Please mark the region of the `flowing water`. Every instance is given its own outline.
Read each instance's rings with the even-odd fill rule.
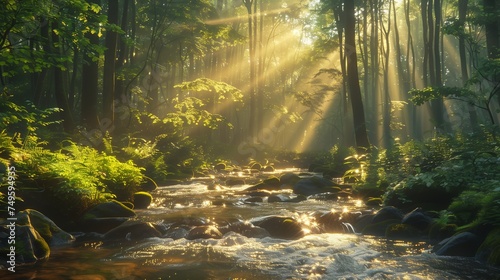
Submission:
[[[251,238],[232,232],[227,233],[220,239],[194,239],[150,238],[139,241],[108,245],[99,242],[76,248],[61,248],[53,250],[47,262],[33,266],[18,267],[16,273],[0,271],[0,279],[260,279],[475,279],[499,279],[500,269],[483,265],[470,258],[440,257],[429,252],[430,246],[424,242],[412,242],[394,241],[357,234],[349,224],[344,224],[346,233],[309,233],[300,239],[288,240],[268,237],[262,238]],[[250,221],[256,218],[271,215],[293,216],[307,228],[314,224],[311,214],[318,211],[357,211],[363,208],[359,201],[349,199],[335,202],[310,199],[296,203],[276,202],[244,203],[245,196],[239,192],[250,185],[241,185],[230,187],[214,184],[215,178],[208,178],[177,185],[161,187],[154,192],[155,202],[146,210],[139,210],[137,219],[158,224],[165,224],[179,219],[221,223],[225,221]]]

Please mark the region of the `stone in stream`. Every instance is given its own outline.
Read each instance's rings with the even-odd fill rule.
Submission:
[[[266,217],[260,218],[258,220],[254,220],[253,223],[256,226],[263,228],[268,231],[271,237],[286,239],[297,239],[303,237],[304,233],[302,229],[302,225],[294,219],[290,217],[278,216],[270,216]]]
[[[301,179],[297,174],[289,172],[290,173],[284,173],[284,174],[280,176],[280,184],[282,188],[284,187],[291,188]]]
[[[403,217],[403,215],[401,211],[397,208],[392,206],[387,206],[382,208],[373,216],[372,223],[378,223],[383,222],[387,220],[397,220],[401,221]]]
[[[32,226],[52,248],[54,246],[67,245],[71,243],[76,239],[72,235],[64,231],[60,228],[50,219],[43,214],[38,211],[31,209],[27,209],[19,212],[16,216],[18,225],[25,225]]]
[[[220,228],[220,230],[224,235],[230,232],[234,232],[242,235],[249,238],[261,238],[268,237],[270,236],[269,232],[264,229],[260,227],[254,226],[252,223],[248,222],[240,221],[236,221]]]
[[[140,191],[142,192],[137,192],[133,194],[133,199],[134,209],[147,209],[151,203],[153,199],[152,195],[147,192],[144,192]]]
[[[417,208],[412,211],[408,213],[404,216],[402,220],[402,224],[406,224],[420,230],[427,230],[433,221],[433,219],[426,214],[421,208]]]
[[[320,201],[337,201],[339,197],[338,192],[325,192],[323,193],[315,194],[307,197],[308,199],[312,199]]]
[[[296,182],[293,186],[293,191],[295,194],[299,194],[308,196],[328,192],[334,192],[337,190],[336,185],[333,181],[320,177],[314,176],[313,177],[300,179],[300,180]]]
[[[17,264],[32,264],[44,260],[48,259],[50,255],[50,247],[41,235],[37,232],[33,226],[29,225],[17,225],[15,229],[16,234],[15,236],[16,242],[15,246],[16,260],[15,258]]]
[[[268,197],[268,203],[281,202],[285,202],[289,200],[291,198],[287,196],[282,194],[273,194]]]
[[[315,218],[317,222],[318,222],[320,226],[325,232],[334,233],[344,233],[344,227],[341,221],[342,217],[340,213],[336,212],[329,211],[327,212],[321,212],[315,213]]]
[[[0,248],[9,250],[11,246],[15,246],[15,260],[16,264],[33,264],[39,261],[48,259],[50,255],[50,247],[72,244],[75,240],[74,236],[62,230],[50,219],[38,211],[31,209],[27,209],[17,213],[15,222],[4,223],[0,227],[0,236],[2,239],[0,242]],[[8,240],[15,240],[15,244],[8,242]],[[9,256],[7,251],[6,255],[12,260]],[[8,238],[14,236],[15,239]]]
[[[475,256],[477,251],[483,240],[475,234],[470,232],[463,232],[455,235],[449,238],[445,239],[436,245],[432,250],[437,255],[452,256],[456,256],[471,257]]]
[[[149,222],[135,221],[127,221],[119,226],[107,232],[104,236],[104,240],[139,240],[147,238],[156,237],[160,237],[161,233]]]
[[[222,233],[215,226],[211,225],[206,225],[202,226],[197,226],[191,229],[187,235],[186,238],[187,240],[202,239],[218,239],[222,238]]]
[[[181,226],[173,226],[175,227],[170,227],[163,236],[165,238],[171,238],[175,240],[183,238],[186,238],[190,230],[188,228]]]
[[[268,189],[279,189],[281,184],[279,178],[273,176],[263,180],[263,184],[267,186]]]
[[[135,212],[118,201],[113,200],[106,202],[100,203],[96,205],[87,211],[84,215],[84,219],[98,218],[115,217],[134,217],[136,216]]]

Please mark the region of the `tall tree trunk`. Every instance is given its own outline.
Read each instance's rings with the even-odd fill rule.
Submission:
[[[423,42],[422,40],[423,48],[423,55],[422,72],[423,86],[425,87],[429,86],[429,56],[430,52],[429,39],[429,35],[428,18],[427,20],[428,15],[427,11],[428,7],[428,0],[421,0],[421,6],[422,28],[422,32],[423,38],[422,36]]]
[[[341,118],[342,132],[343,136],[341,139],[341,145],[351,145],[351,142],[356,140],[351,139],[352,131],[350,128],[351,126],[347,124],[349,108],[349,102],[347,84],[347,69],[346,65],[347,61],[347,56],[344,50],[346,47],[344,39],[344,29],[339,27],[338,32],[339,54],[341,71],[342,75],[341,84],[341,100],[340,98],[341,106],[340,104],[341,112],[340,116]],[[345,16],[340,4],[334,10],[334,14],[335,22],[336,26],[343,26]]]
[[[81,113],[83,125],[89,130],[91,130],[99,128],[97,105],[98,105],[98,60],[94,58],[92,53],[86,53],[84,56],[84,62],[82,68],[82,83],[81,106]],[[84,35],[92,45],[99,45],[99,38],[97,33],[93,34],[89,32]],[[89,0],[89,3],[100,4],[98,0]]]
[[[406,68],[408,69],[409,81],[409,89],[416,88],[416,61],[414,43],[413,45],[412,27],[410,17],[410,0],[404,0],[405,19],[407,32],[407,42],[406,55],[407,59],[406,64]],[[420,126],[420,122],[417,116],[417,109],[415,105],[410,103],[409,108],[408,118],[411,124],[411,130],[410,137],[412,138],[421,139]],[[408,98],[407,90],[405,91],[406,97]]]
[[[258,35],[259,33],[257,44],[257,53],[256,55],[258,59],[257,74],[256,73],[257,81],[257,90],[256,94],[257,104],[256,103],[257,111],[257,118],[256,123],[257,131],[261,131],[264,127],[264,91],[265,80],[266,76],[264,74],[264,64],[263,41],[264,19],[263,1],[261,0],[259,2],[260,13],[259,14],[259,22],[260,20]],[[255,34],[257,39],[257,28]],[[257,15],[257,8],[255,12]]]
[[[442,8],[441,5],[441,0],[434,0],[434,3],[430,0],[429,9],[429,14],[431,14],[432,9],[430,5],[433,3],[434,5],[434,22],[433,26],[434,30],[432,32],[434,36],[432,44],[433,48],[432,60],[430,62],[431,78],[432,86],[436,87],[440,87],[443,85],[442,81],[441,58],[441,47],[440,49],[441,39],[440,33],[441,27],[441,22],[442,18],[441,13]],[[434,121],[438,132],[443,133],[448,130],[446,126],[444,114],[445,114],[445,108],[443,98],[439,98],[431,101],[431,105],[433,114]],[[432,21],[430,18],[429,20],[430,24]],[[431,28],[431,24],[429,27]],[[432,77],[433,73],[434,77]]]
[[[106,47],[105,56],[103,78],[103,116],[108,119],[113,123],[114,121],[114,105],[113,105],[115,97],[115,73],[116,53],[118,36],[116,31],[110,30],[106,30],[105,47]],[[108,0],[108,23],[111,24],[118,25],[118,16],[119,4],[118,0]]]
[[[48,73],[48,69],[44,67],[38,75],[36,75],[36,79],[34,88],[34,92],[33,101],[35,106],[40,106],[41,104],[42,97],[45,87],[45,81]],[[45,24],[42,24],[40,29],[40,33],[43,46],[44,49],[47,50],[51,48],[50,44],[49,33],[49,26],[48,21],[44,19]]]
[[[379,71],[380,67],[379,44],[380,4],[380,0],[370,0],[370,11],[372,20],[370,33],[371,35],[370,40],[371,68],[372,70],[370,74],[371,83],[370,90],[371,88],[370,103],[372,108],[369,112],[370,132],[371,138],[374,143],[379,144],[378,142],[380,137],[379,132],[379,118],[380,114],[379,105],[380,87],[379,89],[380,81],[380,75]]]
[[[500,19],[498,15],[500,11],[500,3],[496,0],[483,0],[483,4],[486,15],[485,15],[487,20],[485,25],[486,39],[487,50],[489,58],[493,59],[500,58]]]
[[[390,126],[391,120],[391,102],[389,82],[389,71],[390,65],[389,61],[390,57],[390,49],[391,45],[390,41],[391,23],[391,18],[392,6],[389,2],[389,8],[387,22],[387,28],[382,22],[382,28],[384,35],[384,40],[382,43],[381,41],[384,58],[383,65],[383,71],[384,75],[383,84],[383,115],[382,125],[383,136],[382,134],[384,147],[389,148],[391,144],[391,139],[392,139]],[[392,0],[388,0],[391,2]]]
[[[355,38],[355,28],[356,24],[355,19],[354,1],[350,0],[344,0],[345,28],[344,26],[345,34],[345,40],[347,60],[347,83],[351,99],[356,145],[358,151],[362,151],[364,149],[369,149],[369,144],[366,127],[364,111],[359,82],[359,77],[357,65],[356,45]]]
[[[464,37],[465,32],[465,28],[467,12],[468,8],[468,0],[459,0],[458,4],[459,14],[459,25],[463,29],[463,33],[458,37],[459,45],[459,53],[461,70],[462,82],[463,86],[465,86],[469,79],[467,58],[466,54],[465,35]],[[470,121],[470,126],[473,131],[477,131],[479,127],[478,124],[477,112],[473,104],[468,104],[468,110]]]
[[[120,23],[121,29],[126,33],[121,35],[119,40],[118,47],[117,52],[118,50],[118,57],[115,65],[115,69],[118,74],[122,69],[128,59],[128,47],[125,38],[128,33],[128,28],[129,22],[128,18],[129,8],[129,4],[132,0],[123,0],[123,8],[121,20],[121,25]],[[124,79],[117,76],[115,76],[115,94],[117,99],[122,100],[122,96],[124,96],[125,84]],[[133,21],[132,24],[136,24]]]
[[[61,117],[63,121],[63,128],[66,133],[71,133],[73,129],[73,123],[71,110],[69,106],[66,92],[64,86],[63,72],[59,65],[53,66],[54,78],[54,94],[56,101],[57,107],[62,109],[61,113]],[[49,52],[56,56],[60,56],[60,52],[58,47],[55,46],[62,44],[59,41],[59,36],[55,32],[51,32],[52,36],[52,46]],[[57,29],[57,23],[53,22],[52,25],[52,29]]]
[[[248,92],[250,98],[249,103],[249,119],[248,128],[250,137],[255,137],[256,123],[255,124],[256,116],[256,112],[255,79],[255,49],[253,29],[253,15],[253,4],[255,0],[242,0],[247,9],[248,28],[249,44],[248,42],[249,49],[250,71],[249,83]]]
[[[490,59],[496,59],[500,58],[500,20],[499,16],[500,10],[500,3],[496,0],[483,0],[483,4],[486,18],[485,30],[486,34],[486,41],[488,57]],[[491,77],[491,81],[495,91],[499,91],[498,86],[500,83],[500,74],[496,73],[495,76]],[[500,94],[497,94],[497,101],[500,106]]]

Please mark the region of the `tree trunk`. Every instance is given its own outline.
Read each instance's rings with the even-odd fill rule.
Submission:
[[[254,16],[252,7],[255,0],[242,0],[247,9],[248,28],[249,44],[248,43],[249,49],[250,73],[248,90],[249,98],[249,123],[248,128],[250,137],[255,137],[256,123],[255,124],[256,116],[255,79],[255,49],[253,29],[253,16]]]
[[[379,99],[380,93],[379,84],[380,86],[379,75],[380,62],[379,53],[379,26],[380,0],[374,0],[370,2],[370,9],[372,21],[371,26],[370,35],[371,33],[370,42],[371,66],[372,70],[370,74],[371,83],[370,90],[371,88],[370,100],[371,110],[369,111],[370,133],[371,138],[373,142],[378,144],[379,136],[379,117],[380,113],[379,106]]]
[[[37,76],[36,74],[36,81],[35,83],[33,101],[35,106],[41,106],[41,102],[43,94],[45,87],[44,88],[46,78],[48,73],[48,69],[44,66],[41,71]],[[40,32],[41,38],[43,43],[43,48],[47,50],[51,48],[50,44],[49,35],[49,25],[45,19],[45,24],[41,25]]]
[[[495,59],[500,57],[500,29],[499,31],[500,20],[498,14],[500,11],[500,5],[497,0],[483,0],[483,4],[486,18],[485,30],[486,34],[486,41],[488,56],[491,59]]]
[[[390,43],[391,21],[391,17],[392,7],[390,2],[389,7],[387,22],[387,27],[382,23],[382,28],[384,35],[384,41],[386,42],[381,42],[382,46],[383,56],[384,54],[383,69],[384,76],[383,83],[383,118],[382,122],[383,140],[382,142],[385,148],[389,148],[392,140],[390,124],[391,122],[391,102],[389,82],[389,71],[390,65],[389,61],[390,57],[390,49],[391,45]]]
[[[121,35],[118,45],[118,58],[115,65],[115,71],[119,73],[122,69],[128,59],[128,47],[125,40],[126,34],[128,34],[128,25],[129,23],[128,18],[129,4],[130,0],[123,0],[123,9],[122,13],[121,24],[120,23],[121,29],[126,33]],[[125,94],[124,90],[125,90],[125,80],[115,75],[115,92],[116,98],[114,99],[122,100],[122,98]],[[133,21],[132,24],[136,24]]]
[[[350,95],[353,114],[354,127],[356,146],[360,153],[364,149],[369,149],[369,144],[366,127],[364,111],[359,82],[359,78],[357,65],[357,61],[355,37],[355,23],[354,2],[351,0],[344,0],[345,30],[345,50],[347,57],[347,83]]]
[[[60,67],[60,66],[56,65],[52,67],[54,72],[54,94],[56,101],[57,106],[63,110],[60,114],[63,121],[63,128],[66,133],[71,133],[73,129],[73,123],[71,110],[69,106],[66,92],[64,86],[63,72]],[[55,32],[51,32],[52,36],[52,46],[50,52],[56,56],[60,56],[59,49],[55,46],[61,45],[59,41],[59,36]],[[57,29],[57,23],[53,22],[52,25],[52,29]]]
[[[458,39],[459,43],[460,69],[461,68],[462,83],[464,88],[469,79],[467,58],[466,51],[465,38],[464,34],[459,35]],[[458,4],[459,14],[459,24],[465,33],[465,26],[468,7],[468,0],[459,0]],[[470,121],[470,126],[473,131],[477,131],[479,127],[478,124],[477,112],[473,104],[468,104],[468,110]]]
[[[99,126],[97,110],[98,96],[98,60],[93,58],[91,53],[84,54],[84,62],[82,68],[82,83],[81,106],[81,113],[83,125],[89,130],[97,129]],[[85,36],[92,45],[99,45],[99,38],[97,33],[92,34],[89,31]],[[89,3],[99,4],[100,0],[89,0]]]
[[[116,31],[110,30],[106,30],[105,47],[106,47],[105,56],[103,78],[103,116],[108,119],[112,124],[114,121],[114,105],[113,105],[115,97],[115,73],[116,53],[118,36]],[[118,25],[118,11],[119,5],[118,0],[108,0],[108,23]]]

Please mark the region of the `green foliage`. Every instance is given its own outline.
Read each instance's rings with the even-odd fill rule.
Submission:
[[[491,265],[498,266],[500,265],[500,228],[497,227],[489,233],[485,240],[481,245],[478,251],[481,252],[485,252],[487,253],[486,257],[487,257],[486,261]]]
[[[468,98],[474,100],[478,98],[475,93],[465,88],[455,87],[429,87],[422,89],[413,89],[409,91],[410,100],[417,105],[421,105],[429,101],[435,100],[439,98],[445,97]]]
[[[468,224],[472,222],[476,219],[478,212],[482,209],[484,202],[484,193],[480,192],[476,190],[468,190],[470,191],[465,191],[452,202],[448,208],[448,210],[455,214],[457,224],[462,225]]]
[[[243,97],[241,90],[238,89],[226,83],[212,80],[207,78],[200,78],[193,81],[188,82],[184,82],[173,87],[179,88],[187,92],[198,92],[204,94],[212,93],[212,96],[208,96],[215,99],[211,101],[218,103],[226,99],[230,99],[235,102],[241,102]]]
[[[350,148],[340,147],[339,145],[335,145],[326,153],[319,153],[314,156],[310,167],[310,171],[321,172],[328,176],[341,178],[343,176],[348,168],[349,168],[344,162],[346,158],[356,153],[355,152],[354,148]]]
[[[177,134],[160,134],[151,141],[141,138],[135,138],[129,137],[127,146],[123,150],[125,158],[130,158],[140,166],[145,167],[145,175],[160,183],[165,181],[174,177],[191,177],[194,171],[200,169],[206,164],[205,155],[202,147],[197,145],[193,140],[186,136],[182,136]]]
[[[143,181],[142,169],[130,161],[124,162],[117,161],[116,157],[107,155],[92,148],[78,145],[72,142],[67,141],[59,151],[53,152],[44,148],[35,137],[30,137],[31,144],[16,148],[12,155],[12,163],[16,168],[19,177],[16,182],[23,195],[32,196],[36,199],[45,199],[44,204],[51,202],[69,213],[77,215],[81,213],[90,206],[100,201],[116,197],[123,199],[128,199],[136,192]],[[43,196],[36,198],[38,192],[42,192]]]
[[[4,35],[0,42],[0,64],[3,76],[13,77],[25,73],[35,73],[54,66],[66,70],[67,62],[72,62],[73,57],[72,52],[67,50],[82,49],[94,54],[94,59],[105,50],[100,46],[90,44],[89,40],[84,36],[88,33],[100,33],[101,27],[113,28],[106,23],[106,16],[97,14],[102,8],[96,4],[90,4],[83,0],[63,1],[49,1],[45,0],[39,1],[27,0],[29,1],[9,1],[0,12],[0,33]],[[48,42],[41,31],[45,28],[50,28],[52,33],[59,36],[61,42]],[[44,47],[37,46],[44,43]],[[49,44],[53,50],[48,49]],[[31,43],[36,42],[36,47]]]
[[[60,123],[60,121],[54,121],[50,120],[50,116],[61,111],[59,108],[50,108],[42,110],[37,109],[30,101],[26,101],[25,106],[17,104],[12,100],[13,96],[7,92],[7,88],[5,88],[0,94],[0,130],[13,134],[14,133],[21,133],[27,135],[36,131],[40,128],[50,126],[48,125]]]
[[[436,137],[422,143],[410,142],[401,146],[401,155],[404,159],[403,164],[395,162],[397,166],[403,171],[398,184],[392,184],[385,196],[385,203],[393,205],[414,205],[420,203],[432,202],[446,207],[451,204],[449,210],[456,214],[458,220],[461,224],[469,222],[476,216],[470,214],[480,209],[484,204],[482,192],[484,188],[491,193],[491,184],[500,181],[500,147],[493,134],[487,131],[483,131],[475,134],[466,135],[458,134],[451,136]]]

